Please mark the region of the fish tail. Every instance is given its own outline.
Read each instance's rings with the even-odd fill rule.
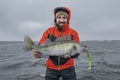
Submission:
[[[24,42],[25,44],[24,49],[25,51],[29,51],[33,49],[32,46],[36,44],[32,41],[32,40],[27,34],[24,38]]]

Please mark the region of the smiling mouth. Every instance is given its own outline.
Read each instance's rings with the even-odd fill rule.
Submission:
[[[59,24],[65,24],[67,22],[59,22]]]

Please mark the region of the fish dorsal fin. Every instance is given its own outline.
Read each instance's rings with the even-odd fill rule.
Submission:
[[[73,40],[71,39],[73,38],[69,35],[70,36],[63,36],[56,38],[56,39],[53,43],[50,39],[46,39],[44,43],[44,45],[53,44],[60,42],[69,41]]]
[[[46,39],[44,43],[45,45],[53,43],[50,39]]]
[[[54,41],[56,42],[67,41],[71,41],[72,39],[73,38],[69,35],[67,36],[63,36],[59,37]]]

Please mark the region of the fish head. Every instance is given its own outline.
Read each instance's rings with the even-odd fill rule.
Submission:
[[[72,48],[73,52],[80,53],[88,51],[88,47],[86,45],[82,45],[78,43],[75,43]]]
[[[89,47],[85,45],[81,45],[81,48],[80,46],[79,50],[81,53],[86,52],[87,52],[89,48],[87,48]]]

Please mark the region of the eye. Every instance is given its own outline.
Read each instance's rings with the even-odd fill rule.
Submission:
[[[64,15],[63,19],[67,19],[66,15],[65,17]]]
[[[59,19],[61,19],[61,16],[58,16],[60,17],[56,17]]]

